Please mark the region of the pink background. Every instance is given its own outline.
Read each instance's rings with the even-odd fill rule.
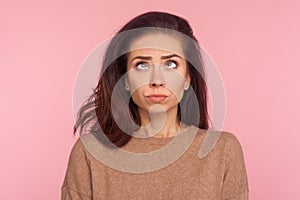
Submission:
[[[300,175],[300,137],[298,127],[300,120],[300,94],[299,90],[300,80],[300,36],[300,3],[295,0],[275,1],[268,0],[242,1],[238,0],[218,1],[119,1],[111,0],[104,3],[100,1],[79,2],[69,1],[15,1],[1,0],[0,5],[0,55],[1,119],[2,135],[0,150],[1,159],[0,172],[0,199],[36,199],[51,200],[60,198],[60,190],[71,148],[77,138],[72,136],[72,94],[74,82],[81,63],[95,46],[117,31],[124,23],[142,12],[152,10],[167,11],[184,17],[189,20],[199,40],[218,66],[225,84],[227,99],[227,115],[224,129],[233,132],[242,144],[249,178],[250,199],[259,200],[300,199],[299,181]]]

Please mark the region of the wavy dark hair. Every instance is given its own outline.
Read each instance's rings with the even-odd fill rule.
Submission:
[[[116,90],[115,87],[119,80],[124,87],[124,75],[127,71],[127,64],[128,52],[123,54],[121,49],[128,49],[132,42],[142,35],[149,34],[149,31],[141,31],[137,34],[121,37],[117,36],[130,30],[134,30],[147,27],[154,28],[152,33],[157,33],[168,34],[168,30],[182,34],[190,38],[190,40],[183,43],[183,51],[186,57],[187,66],[187,70],[191,78],[190,87],[193,88],[186,91],[178,107],[178,119],[188,125],[193,125],[201,129],[209,129],[209,118],[207,104],[207,88],[203,62],[198,42],[187,20],[175,15],[164,12],[151,11],[140,15],[132,19],[120,29],[110,42],[107,48],[104,56],[99,80],[91,95],[82,105],[77,114],[77,120],[74,126],[74,135],[78,130],[81,136],[85,130],[93,134],[101,141],[107,141],[118,147],[125,145],[133,137],[127,131],[134,131],[137,127],[141,125],[141,120],[139,115],[137,106],[130,97],[127,91],[122,87]],[[112,102],[112,97],[114,88],[118,102]],[[113,114],[112,107],[116,110],[117,114]],[[128,118],[128,109],[131,120],[124,120]],[[129,97],[129,106],[125,99]],[[197,98],[192,98],[193,94]]]

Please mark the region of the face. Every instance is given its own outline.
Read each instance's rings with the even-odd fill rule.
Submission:
[[[172,109],[177,109],[177,106],[183,96],[186,85],[190,83],[190,77],[187,70],[187,66],[186,62],[180,41],[173,37],[166,35],[157,34],[155,35],[147,35],[139,38],[132,43],[127,63],[127,77],[125,81],[128,85],[134,102],[138,105],[140,111],[149,111],[153,105],[159,104],[163,108],[165,112]]]

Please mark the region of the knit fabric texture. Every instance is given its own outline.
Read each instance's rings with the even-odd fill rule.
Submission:
[[[64,180],[61,189],[61,199],[64,200],[117,199],[127,200],[144,199],[201,200],[248,200],[249,189],[246,168],[241,144],[235,135],[229,132],[223,131],[217,136],[214,131],[200,129],[193,127],[197,129],[195,136],[185,152],[176,160],[168,165],[160,169],[152,171],[140,173],[125,172],[113,168],[102,163],[92,151],[88,147],[89,142],[97,142],[100,147],[101,143],[91,134],[83,135],[78,138],[71,151]],[[133,137],[125,146],[121,147],[125,151],[137,153],[147,153],[159,150],[169,144],[174,137],[160,138],[156,137],[144,138],[137,138]],[[190,134],[186,130],[183,134]],[[96,147],[96,150],[101,148]]]

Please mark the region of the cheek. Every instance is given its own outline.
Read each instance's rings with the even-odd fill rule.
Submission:
[[[146,85],[150,84],[149,83],[150,77],[151,79],[151,74],[146,72],[139,72],[141,73],[133,72],[128,72],[128,80],[132,91],[137,91],[139,90]]]
[[[177,72],[173,73],[169,73],[167,77],[166,75],[166,79],[165,77],[167,87],[171,90],[173,94],[179,98],[183,95],[184,89],[184,85],[186,80],[184,76]]]
[[[178,88],[180,87],[177,88],[173,88],[172,91],[174,98],[178,104],[180,102],[184,94],[183,85],[182,87]]]
[[[143,97],[143,90],[144,92],[143,88],[139,88],[133,91],[131,91],[131,97],[135,104],[138,104],[136,105],[140,106],[144,104]]]

